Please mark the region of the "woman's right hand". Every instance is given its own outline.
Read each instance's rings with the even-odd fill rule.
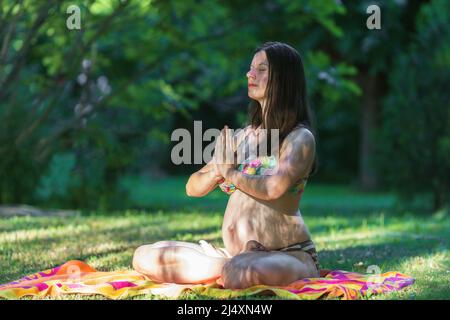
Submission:
[[[216,184],[220,184],[224,182],[225,180],[221,175],[217,176],[217,174],[214,178],[214,179],[216,183]]]
[[[217,167],[218,166],[213,165],[213,169],[211,171],[213,181],[214,180],[216,184],[220,184],[224,182],[225,180],[223,176],[221,174]],[[215,160],[216,159],[213,159],[213,164]]]

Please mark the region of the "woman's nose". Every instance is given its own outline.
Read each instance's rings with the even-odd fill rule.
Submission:
[[[254,79],[256,78],[256,77],[252,71],[251,70],[247,72],[247,78],[251,78],[250,77]]]

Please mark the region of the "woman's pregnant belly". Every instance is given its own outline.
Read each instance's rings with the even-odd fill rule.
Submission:
[[[269,249],[276,249],[287,246],[294,243],[304,241],[310,238],[309,232],[298,210],[294,215],[284,213],[274,209],[280,206],[269,206],[263,202],[260,202],[237,190],[230,197],[225,213],[222,228],[222,236],[226,250],[233,256],[238,254],[244,250],[246,243],[250,240],[255,240],[259,242]]]

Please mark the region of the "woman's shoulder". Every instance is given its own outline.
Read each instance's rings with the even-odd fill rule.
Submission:
[[[303,126],[304,127],[297,127],[292,130],[286,137],[283,141],[280,150],[281,155],[286,152],[305,152],[305,150],[315,150],[315,139],[313,133],[308,128]]]
[[[294,141],[311,142],[315,142],[315,138],[314,135],[310,129],[304,125],[300,124],[299,124],[291,130],[291,132],[285,138],[289,141]]]

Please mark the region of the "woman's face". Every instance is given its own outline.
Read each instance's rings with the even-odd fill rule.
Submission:
[[[260,51],[255,54],[251,63],[250,69],[247,73],[248,83],[248,96],[253,99],[258,101],[263,106],[265,97],[269,71],[269,67],[265,51]]]

